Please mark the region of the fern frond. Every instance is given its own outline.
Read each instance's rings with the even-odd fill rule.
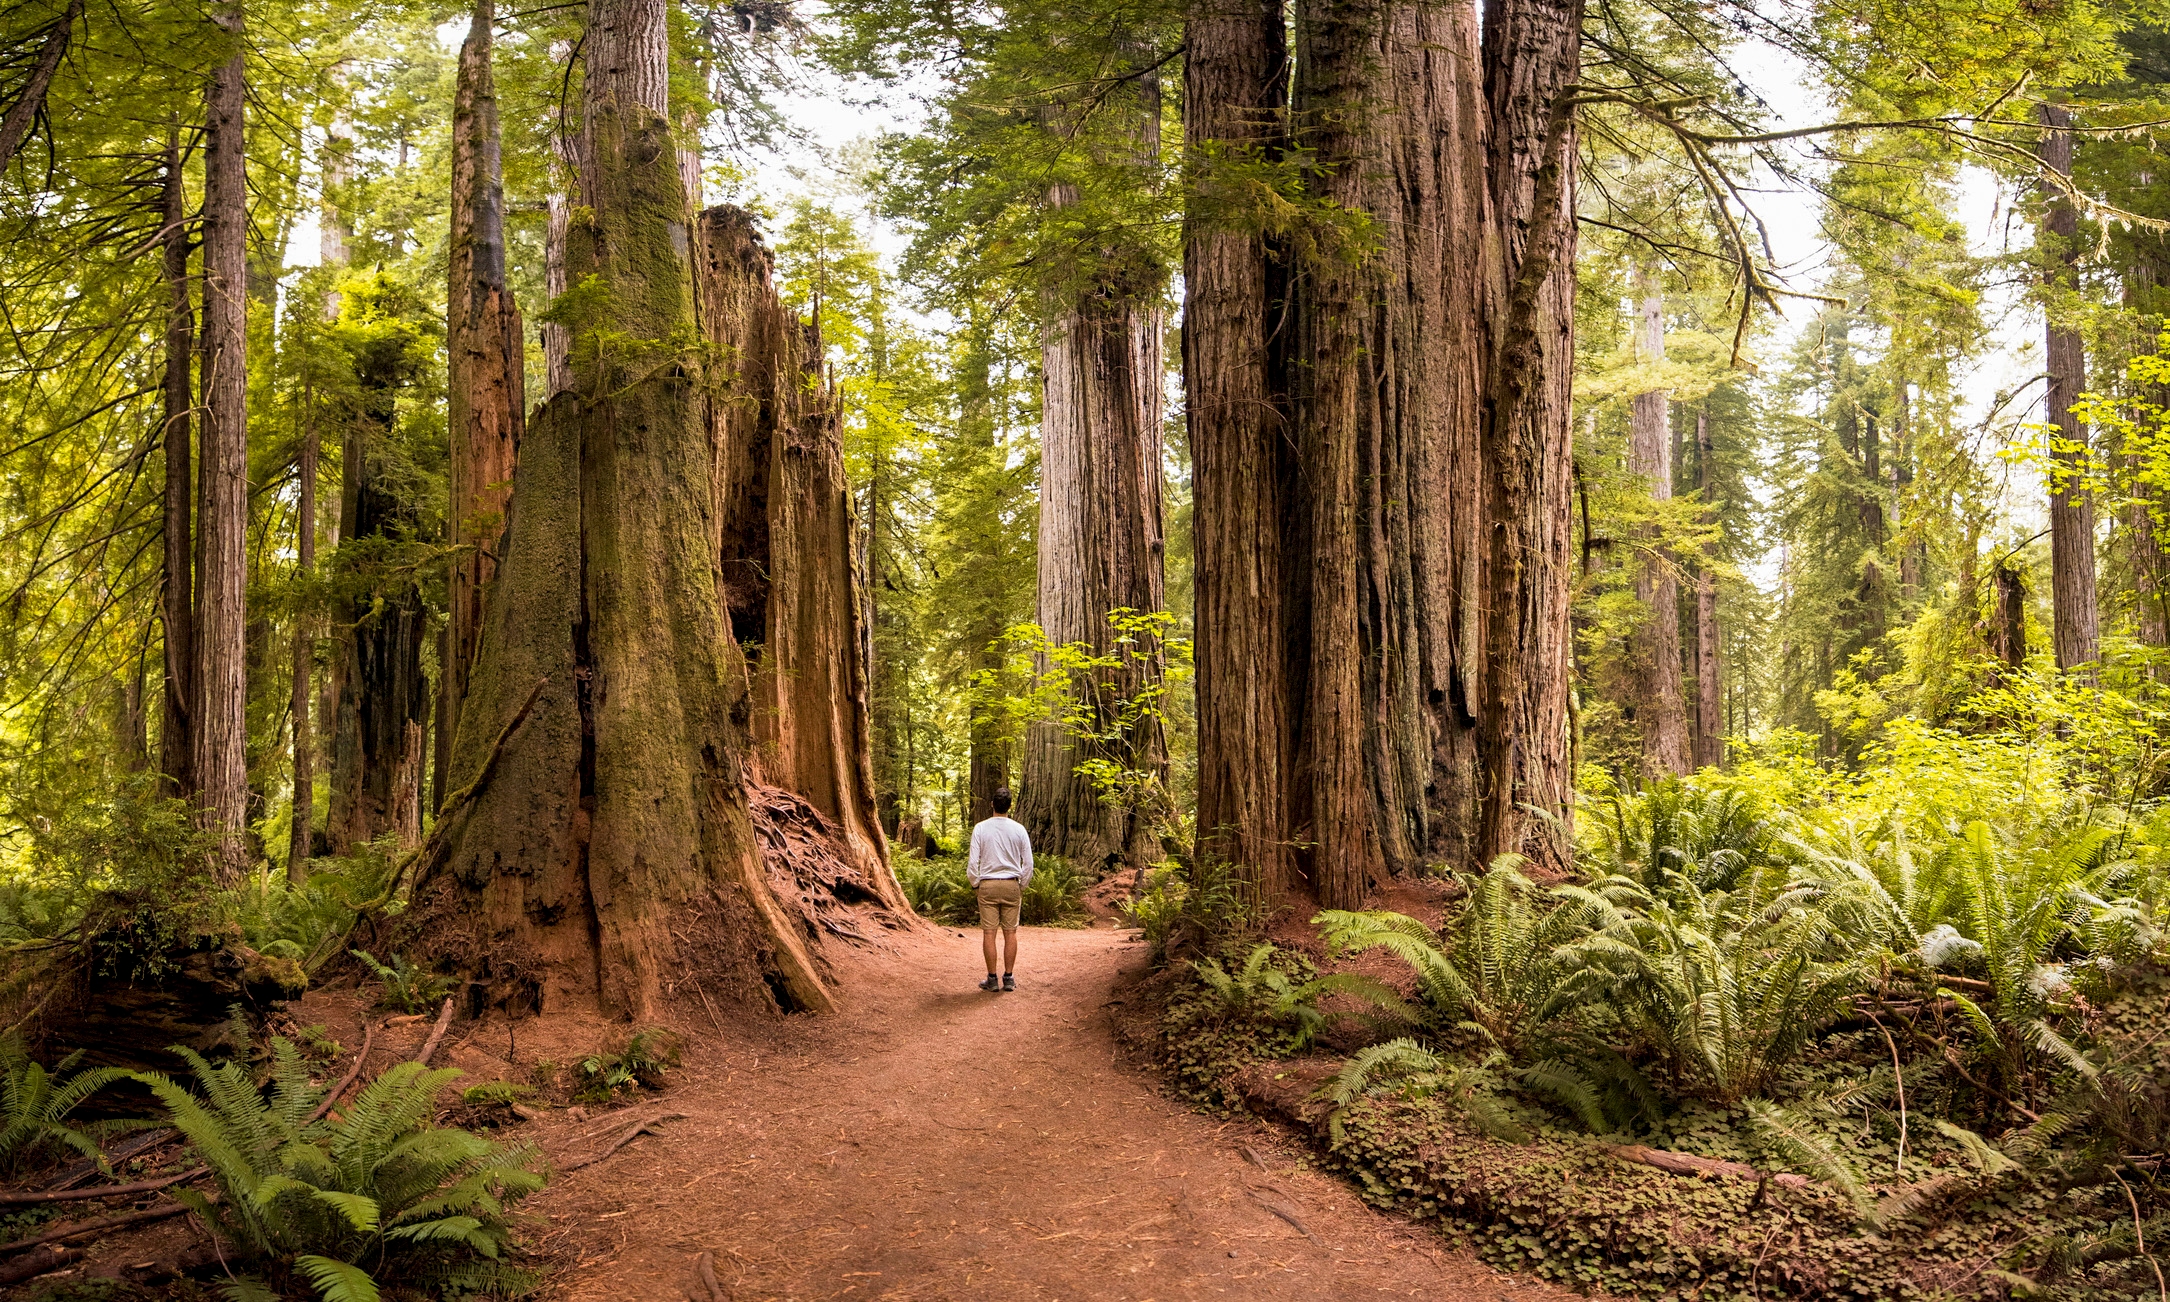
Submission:
[[[1777,1106],[1758,1098],[1744,1101],[1752,1129],[1772,1156],[1836,1189],[1850,1201],[1864,1220],[1872,1220],[1877,1211],[1853,1166],[1808,1127]]]
[[[1942,1119],[1936,1119],[1933,1124],[1937,1131],[1960,1145],[1971,1163],[1984,1175],[1994,1176],[2016,1168],[2017,1164],[1977,1133]]]
[[[316,1288],[323,1302],[380,1302],[380,1294],[375,1282],[369,1274],[356,1266],[327,1257],[315,1255],[304,1255],[296,1259],[295,1266]]]
[[[1557,1058],[1548,1058],[1521,1070],[1516,1076],[1523,1087],[1544,1095],[1563,1105],[1576,1115],[1591,1132],[1602,1133],[1611,1130],[1591,1082],[1573,1066]]]

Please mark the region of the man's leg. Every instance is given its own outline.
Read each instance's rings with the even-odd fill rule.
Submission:
[[[991,977],[995,975],[997,970],[997,938],[998,932],[995,927],[984,927],[983,932],[983,947],[987,974]],[[1010,934],[1009,950],[1013,961],[1015,953],[1015,934],[1013,930]]]
[[[1017,927],[1013,926],[1004,931],[1003,975],[1007,977],[1013,974],[1018,954],[1019,935]],[[987,946],[990,969],[993,961],[993,937],[990,932],[987,942]]]

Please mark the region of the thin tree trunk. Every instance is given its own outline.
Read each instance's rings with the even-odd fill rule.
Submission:
[[[288,883],[298,886],[307,880],[313,847],[314,763],[315,740],[311,718],[315,641],[308,613],[296,615],[292,635],[292,811],[287,868]],[[304,583],[314,576],[315,559],[316,505],[320,439],[317,408],[313,389],[304,392],[303,439],[297,467],[299,494],[296,528],[297,572]]]
[[[239,11],[227,10],[216,20],[233,40],[233,53],[215,70],[208,98],[204,216],[204,426],[199,471],[201,550],[196,638],[194,769],[205,826],[215,836],[214,873],[224,883],[238,882],[246,867],[246,662],[247,389],[247,192],[243,120],[246,91]]]
[[[1697,722],[1695,763],[1698,768],[1719,767],[1724,763],[1724,739],[1726,734],[1721,681],[1721,647],[1717,609],[1716,573],[1707,552],[1700,560],[1697,573]],[[1708,519],[1715,519],[1711,477],[1713,443],[1707,411],[1698,411],[1696,425],[1698,491]]]
[[[12,162],[30,128],[44,109],[47,92],[70,43],[74,26],[81,19],[84,7],[83,0],[72,0],[63,16],[44,31],[38,60],[22,93],[0,117],[0,171],[4,171]]]
[[[1186,18],[1185,155],[1204,160],[1186,216],[1184,347],[1188,432],[1193,457],[1199,748],[1198,859],[1231,865],[1259,900],[1277,899],[1296,885],[1288,816],[1293,760],[1283,616],[1283,487],[1289,476],[1286,410],[1272,358],[1286,283],[1264,241],[1222,215],[1231,187],[1211,170],[1272,161],[1284,151],[1287,91],[1286,38],[1281,0],[1192,0]]]
[[[499,125],[491,66],[493,10],[491,0],[478,0],[460,57],[455,99],[447,333],[451,508],[448,514],[448,541],[457,550],[448,582],[448,615],[441,661],[438,738],[433,769],[434,804],[441,801],[470,671],[481,635],[483,594],[492,574],[525,414],[522,326],[506,277]]]
[[[2078,330],[2066,324],[2070,309],[2063,299],[2077,291],[2077,210],[2061,190],[2051,189],[2044,224],[2048,254],[2045,351],[2048,376],[2048,420],[2057,429],[2051,456],[2052,470],[2067,482],[2051,486],[2049,508],[2051,544],[2054,650],[2060,670],[2093,663],[2099,652],[2092,493],[2085,487],[2086,432],[2071,410],[2086,385],[2084,341]],[[2060,105],[2045,103],[2039,107],[2043,131],[2038,153],[2044,167],[2062,177],[2070,177],[2073,151],[2069,111]]]
[[[975,314],[969,329],[959,384],[958,464],[968,469],[999,461],[992,361],[991,323],[984,314]],[[992,816],[995,793],[1008,785],[1008,759],[1002,727],[992,716],[979,708],[976,694],[969,734],[966,781],[958,798],[968,826]],[[998,594],[984,585],[974,594],[975,615],[965,635],[969,663],[982,673],[998,674],[1004,665],[999,643],[1010,620]]]
[[[2025,631],[2026,593],[2023,574],[2016,561],[2006,557],[1992,572],[1992,608],[1989,635],[1991,654],[2014,669],[2023,666],[2028,652]]]
[[[168,300],[164,363],[162,441],[164,461],[161,615],[163,627],[164,667],[160,765],[169,794],[185,797],[194,794],[191,720],[194,716],[194,550],[191,506],[193,485],[191,439],[195,403],[192,364],[196,345],[194,311],[188,272],[190,245],[182,154],[177,130],[169,132],[163,169],[161,255]]]
[[[1644,608],[1646,622],[1636,638],[1637,662],[1644,676],[1634,709],[1643,734],[1643,765],[1646,776],[1680,775],[1690,770],[1690,760],[1682,686],[1678,581],[1668,559],[1655,557],[1645,561],[1635,579],[1636,596]],[[1629,472],[1642,476],[1654,501],[1665,502],[1673,498],[1672,432],[1667,391],[1654,388],[1631,398]],[[1645,267],[1636,272],[1641,310],[1636,352],[1643,365],[1661,364],[1665,358],[1664,297],[1654,278]]]

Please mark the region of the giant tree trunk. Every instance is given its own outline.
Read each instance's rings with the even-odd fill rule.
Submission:
[[[469,673],[481,637],[483,593],[492,574],[525,413],[523,336],[519,312],[506,282],[500,133],[491,64],[494,14],[491,0],[478,0],[460,58],[455,98],[447,326],[450,507],[447,518],[448,541],[456,550],[447,588],[448,615],[442,652],[434,792],[441,802]]]
[[[2078,330],[2067,324],[2070,309],[2061,299],[2077,292],[2077,211],[2061,190],[2051,190],[2043,225],[2050,265],[2044,274],[2049,290],[2045,306],[2048,421],[2056,428],[2051,456],[2053,474],[2067,481],[2050,487],[2049,508],[2052,567],[2053,644],[2058,667],[2068,669],[2094,662],[2099,651],[2092,494],[2085,488],[2086,432],[2071,411],[2086,385],[2084,341]],[[2044,167],[2062,177],[2070,176],[2073,152],[2069,111],[2046,102],[2039,108],[2044,129],[2038,152]]]
[[[1695,745],[1695,763],[1697,768],[1721,766],[1724,760],[1725,723],[1721,690],[1720,642],[1717,609],[1716,576],[1708,554],[1700,558],[1697,573],[1697,699]],[[1696,425],[1698,489],[1707,514],[1711,512],[1711,465],[1713,445],[1707,412],[1698,411]]]
[[[195,342],[194,311],[188,272],[190,241],[182,156],[177,131],[169,133],[163,168],[160,245],[168,301],[163,364],[162,446],[164,455],[161,619],[163,627],[164,680],[159,763],[169,794],[185,797],[193,793],[192,720],[195,708],[191,687],[194,677],[194,553],[191,504],[193,484],[191,438],[195,404],[192,365]]]
[[[238,10],[226,10],[217,20],[233,40],[233,54],[216,68],[208,95],[204,211],[204,322],[203,427],[199,463],[200,530],[193,730],[193,768],[205,825],[215,838],[214,872],[223,882],[237,882],[248,864],[244,826],[247,805],[245,655],[247,415],[246,170],[243,119],[246,89]]]
[[[745,789],[747,676],[720,587],[718,451],[710,441],[700,351],[680,344],[697,326],[687,207],[668,115],[666,9],[661,0],[598,0],[588,9],[582,208],[568,231],[568,275],[609,286],[607,317],[572,323],[573,389],[546,402],[523,437],[499,571],[488,593],[482,643],[463,710],[446,804],[417,895],[418,925],[434,925],[437,951],[484,982],[488,999],[516,1009],[585,1004],[638,1020],[657,1017],[686,984],[699,993],[814,1010],[832,1006],[806,926],[787,914],[763,869]]]
[[[720,357],[733,359],[728,382],[710,405],[722,590],[733,635],[754,661],[750,726],[757,777],[798,795],[831,822],[842,852],[893,911],[910,911],[888,868],[888,844],[878,816],[872,761],[869,697],[855,559],[856,520],[843,468],[840,414],[823,380],[824,351],[815,327],[799,323],[782,304],[771,282],[771,260],[745,210],[724,205],[701,214],[697,292],[703,333]]]
[[[1111,611],[1157,612],[1164,606],[1164,508],[1161,472],[1164,315],[1155,286],[1130,283],[1118,266],[1055,313],[1044,332],[1037,622],[1055,644],[1084,643],[1101,656],[1117,650],[1107,617]],[[1150,722],[1106,750],[1071,738],[1050,722],[1029,729],[1022,760],[1016,812],[1040,852],[1068,858],[1093,872],[1120,863],[1137,867],[1158,853],[1151,831],[1134,813],[1102,799],[1094,784],[1075,770],[1088,758],[1107,758],[1126,770],[1165,769],[1165,742]],[[1151,154],[1158,144],[1158,83],[1144,78],[1135,108],[1141,152]],[[1132,696],[1144,678],[1128,666],[1105,673],[1105,690]],[[1049,201],[1058,206],[1070,198],[1059,186]]]
[[[288,883],[298,886],[306,880],[313,847],[314,764],[315,741],[311,713],[314,690],[314,633],[308,613],[298,613],[291,634],[292,794],[287,871]],[[315,560],[316,503],[320,438],[314,394],[304,396],[303,441],[297,463],[298,501],[296,528],[297,572],[305,581],[313,575]]]
[[[1678,582],[1669,560],[1654,556],[1645,561],[1635,579],[1636,596],[1644,608],[1645,622],[1634,640],[1634,658],[1642,680],[1634,709],[1643,734],[1643,768],[1647,777],[1684,774],[1690,766],[1682,685]],[[1653,501],[1668,501],[1673,497],[1672,433],[1667,391],[1655,388],[1631,398],[1628,470],[1644,479]],[[1649,272],[1638,271],[1641,311],[1636,353],[1644,365],[1662,364],[1665,356],[1664,297]]]
[[[1198,509],[1201,839],[1237,859],[1262,897],[1308,884],[1321,903],[1355,904],[1381,874],[1435,861],[1478,867],[1504,851],[1528,851],[1552,868],[1563,862],[1570,782],[1566,704],[1570,313],[1569,130],[1554,105],[1575,74],[1579,13],[1535,0],[1496,7],[1482,62],[1475,4],[1317,3],[1298,6],[1297,119],[1323,195],[1367,215],[1375,249],[1321,247],[1290,267],[1294,331],[1278,325],[1276,258],[1216,184],[1210,149],[1192,196],[1187,265],[1186,361]],[[1259,142],[1271,130],[1279,8],[1202,0],[1189,14],[1186,121],[1195,141]],[[1296,430],[1279,431],[1280,394],[1291,393]]]

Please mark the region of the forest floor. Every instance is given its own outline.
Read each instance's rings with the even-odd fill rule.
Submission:
[[[1016,994],[979,991],[979,935],[928,926],[837,957],[848,1008],[835,1018],[792,1018],[755,1039],[689,1043],[685,1065],[642,1110],[684,1113],[606,1159],[564,1176],[529,1205],[549,1219],[539,1245],[558,1266],[545,1296],[553,1302],[679,1298],[693,1287],[696,1256],[707,1251],[732,1299],[1103,1299],[1148,1302],[1217,1298],[1281,1300],[1420,1297],[1472,1302],[1551,1302],[1573,1296],[1543,1283],[1499,1274],[1415,1226],[1372,1212],[1346,1185],[1303,1164],[1300,1145],[1259,1122],[1211,1120],[1161,1095],[1150,1073],[1126,1060],[1108,1015],[1125,978],[1144,969],[1144,947],[1114,930],[1026,929]],[[576,1137],[580,1125],[554,1115],[539,1128],[552,1152]]]

